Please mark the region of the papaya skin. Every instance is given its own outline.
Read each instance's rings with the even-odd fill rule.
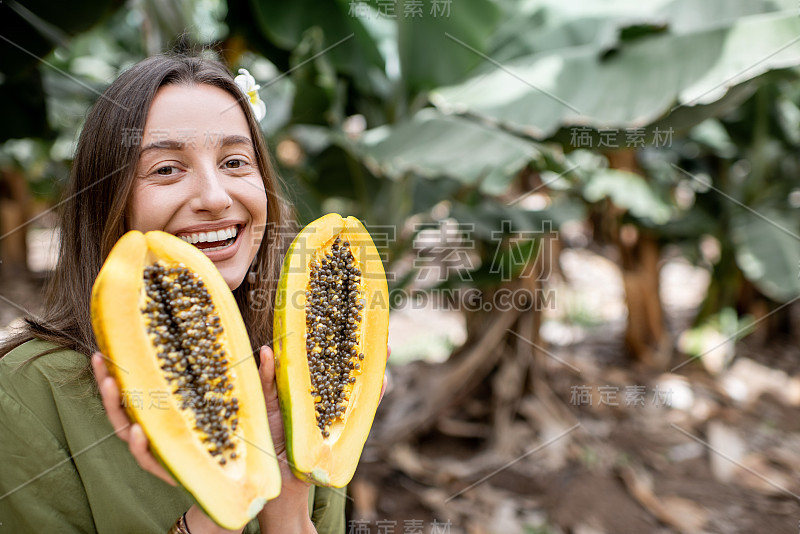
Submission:
[[[337,214],[328,214],[307,225],[295,239],[285,257],[276,297],[273,346],[275,353],[277,383],[286,438],[287,456],[295,476],[315,484],[339,488],[348,484],[355,471],[382,395],[387,352],[389,307],[387,283],[381,260],[368,232],[358,220],[352,217],[344,218]],[[337,237],[350,243],[355,265],[361,271],[360,290],[364,305],[361,321],[357,330],[359,349],[365,355],[355,382],[348,392],[346,409],[330,428],[329,436],[325,437],[317,426],[311,380],[306,350],[306,296],[311,260],[325,254]]]

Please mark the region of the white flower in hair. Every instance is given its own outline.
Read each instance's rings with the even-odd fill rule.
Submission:
[[[258,92],[261,86],[256,83],[254,78],[247,69],[241,68],[238,70],[239,75],[234,78],[235,82],[249,99],[251,107],[257,120],[260,121],[266,116],[266,105],[260,98]]]

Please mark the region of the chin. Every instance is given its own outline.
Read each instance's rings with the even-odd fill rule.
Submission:
[[[241,285],[245,279],[246,273],[240,273],[232,272],[228,269],[218,267],[220,273],[230,289],[233,291]]]

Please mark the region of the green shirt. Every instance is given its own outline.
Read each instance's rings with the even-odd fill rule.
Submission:
[[[37,358],[27,366],[22,363],[53,346],[40,341],[30,341],[13,350],[0,360],[0,534],[16,534],[30,532],[166,533],[171,526],[195,501],[183,488],[171,486],[140,468],[123,441],[117,438],[91,381],[74,379],[87,362],[85,356],[71,350],[63,350]],[[321,534],[343,534],[345,530],[344,507],[344,490],[312,487],[309,505],[313,522]],[[247,534],[259,533],[258,523],[254,520],[244,529]]]

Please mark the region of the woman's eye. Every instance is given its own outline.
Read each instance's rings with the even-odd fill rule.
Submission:
[[[156,170],[156,174],[163,176],[168,176],[174,174],[174,171],[177,171],[176,167],[172,166],[163,166],[165,167],[161,167]]]
[[[236,159],[232,159],[225,162],[225,164],[226,168],[233,169],[237,169],[241,168],[244,164],[245,163],[241,161],[243,160]]]

